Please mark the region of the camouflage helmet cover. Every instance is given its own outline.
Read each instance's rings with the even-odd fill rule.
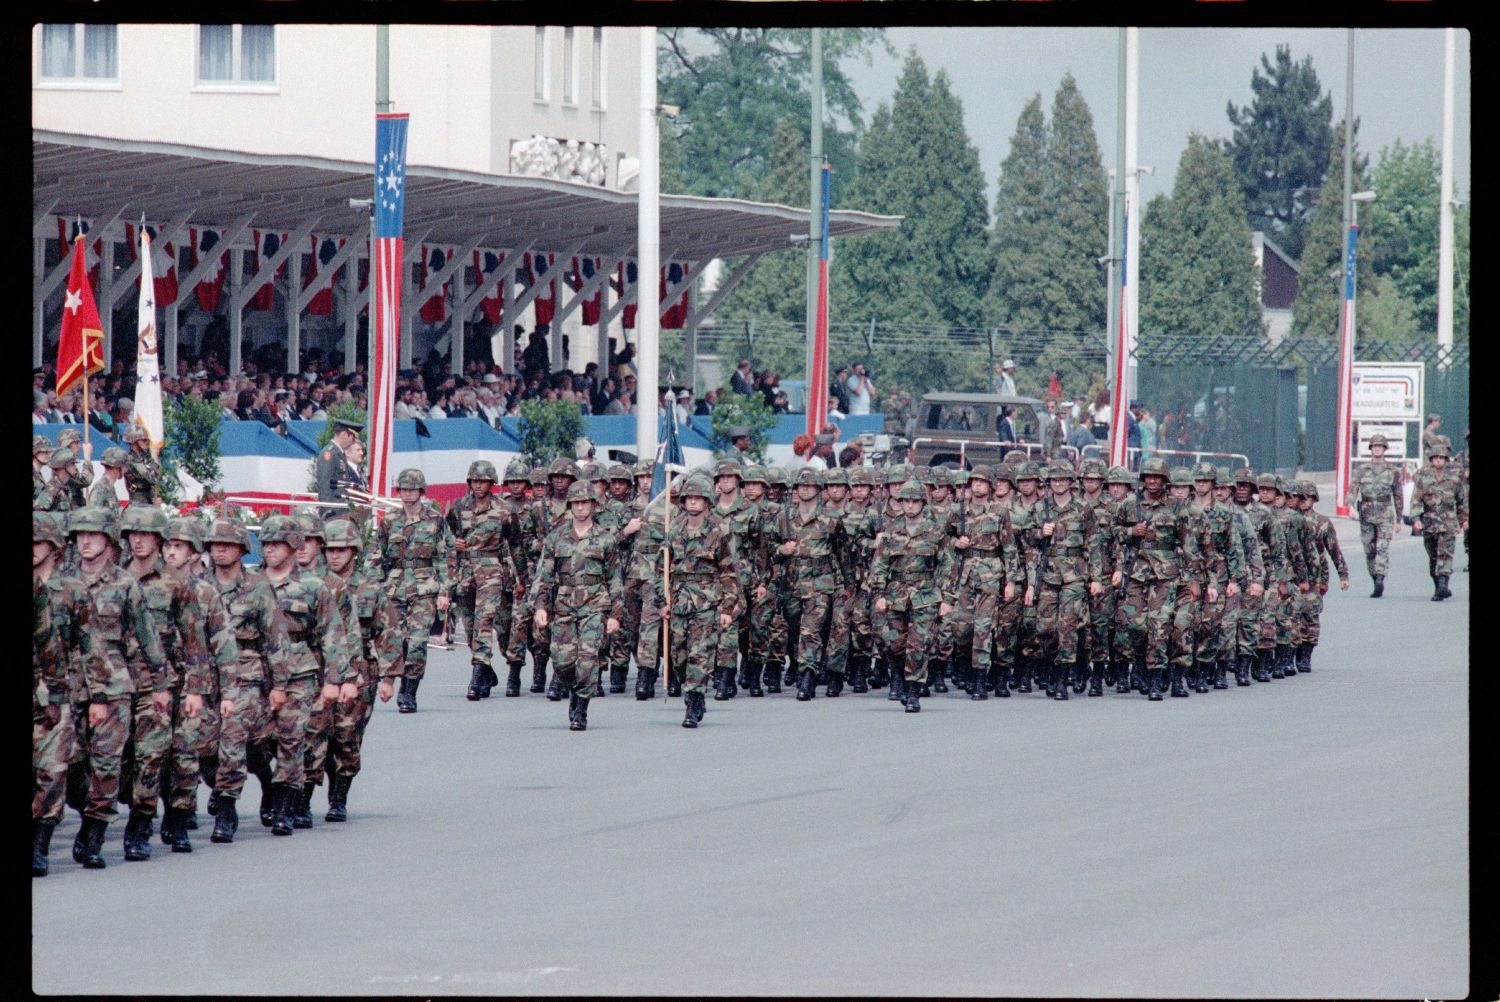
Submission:
[[[65,540],[63,520],[58,513],[33,511],[33,542],[49,542],[60,550],[65,544]]]
[[[714,465],[712,470],[712,474],[716,481],[719,477],[728,476],[733,476],[743,480],[743,467],[739,464],[731,460],[721,460]]]
[[[788,486],[788,478],[785,469],[779,466],[771,466],[766,468],[765,474],[768,485],[785,487]]]
[[[349,548],[359,551],[363,549],[363,542],[362,535],[351,520],[344,518],[330,519],[323,527],[323,533],[325,545],[328,549],[341,548]]]
[[[499,479],[493,463],[486,460],[475,460],[470,464],[466,476],[466,481],[483,480],[498,482]]]
[[[570,503],[581,500],[585,501],[596,502],[597,498],[586,482],[577,481],[568,488],[566,495],[566,501]]]
[[[396,485],[397,489],[414,489],[425,490],[427,485],[424,474],[417,468],[408,468],[401,471],[397,478]]]
[[[993,483],[995,474],[993,468],[986,464],[978,464],[973,467],[969,474],[970,481],[984,481],[989,483]]]
[[[51,469],[56,470],[72,467],[75,461],[75,457],[71,450],[59,447],[52,452],[48,461],[48,465]]]
[[[50,439],[43,435],[35,434],[33,437],[33,455],[44,453],[50,455],[54,448]]]
[[[81,443],[82,439],[81,433],[76,428],[66,428],[59,433],[58,440],[58,447],[63,448],[67,447],[72,444]]]
[[[1219,478],[1219,473],[1216,467],[1206,462],[1201,462],[1193,469],[1193,480],[1208,480],[1217,482]]]
[[[633,482],[634,476],[630,468],[622,464],[614,464],[607,469],[607,479],[611,482],[620,481]]]
[[[799,487],[805,485],[821,486],[822,482],[822,478],[818,469],[809,466],[805,466],[798,470],[795,480],[795,485]]]
[[[195,551],[201,553],[204,548],[204,531],[202,523],[199,519],[189,516],[180,516],[169,519],[166,540],[179,540],[189,543]]]
[[[705,476],[695,473],[686,478],[676,494],[682,498],[697,497],[712,501],[713,497],[713,489]]]
[[[525,461],[519,458],[515,458],[507,465],[504,479],[504,483],[523,482],[529,482],[531,472]]]
[[[580,471],[580,479],[590,482],[603,481],[608,481],[607,469],[605,465],[596,461],[591,461],[584,464]]]
[[[1104,460],[1096,457],[1091,457],[1083,460],[1080,466],[1079,472],[1081,477],[1102,479],[1107,475],[1108,467]]]
[[[766,468],[759,465],[751,465],[743,468],[742,479],[745,484],[753,483],[768,484],[768,477]]]
[[[558,457],[547,469],[548,477],[564,475],[577,479],[579,475],[577,467],[573,461],[563,457]]]
[[[1151,457],[1144,462],[1141,469],[1141,476],[1154,475],[1165,477],[1170,476],[1170,470],[1165,459],[1158,457]]]
[[[148,438],[148,433],[144,428],[138,425],[130,425],[124,431],[122,435],[123,441],[129,444]]]
[[[1381,433],[1376,433],[1371,435],[1368,441],[1368,446],[1371,447],[1377,446],[1388,447],[1388,441],[1385,435]]]
[[[119,529],[121,533],[136,532],[152,533],[165,540],[168,527],[168,517],[165,512],[155,506],[144,504],[132,504],[126,508],[119,518]]]
[[[1259,488],[1271,488],[1281,492],[1282,486],[1279,477],[1272,473],[1264,473],[1256,478],[1255,484]]]
[[[206,538],[206,543],[224,543],[236,545],[248,552],[250,548],[248,532],[243,524],[232,519],[222,518],[215,520]]]
[[[116,468],[126,467],[129,463],[129,455],[124,449],[116,446],[105,449],[100,460],[101,466]]]
[[[1126,467],[1117,465],[1109,468],[1107,474],[1106,479],[1109,484],[1119,484],[1134,485],[1136,482],[1136,478]]]
[[[1046,468],[1045,477],[1049,480],[1064,479],[1071,480],[1075,478],[1077,472],[1065,463],[1057,462]]]
[[[850,482],[849,472],[843,468],[833,468],[824,472],[823,477],[823,482],[824,486],[838,485],[843,486],[849,486]]]
[[[300,511],[289,517],[295,521],[304,539],[315,538],[326,543],[324,526],[322,520],[317,514],[307,511]]]
[[[897,499],[902,501],[911,500],[927,501],[925,490],[920,483],[914,480],[905,482],[896,493]]]
[[[856,466],[849,473],[849,481],[852,486],[875,486],[878,482],[878,473],[874,467],[864,466]]]
[[[263,521],[259,534],[259,539],[262,544],[277,542],[285,543],[295,549],[303,543],[303,534],[295,519],[289,516],[273,515]]]
[[[1451,453],[1450,446],[1446,440],[1438,440],[1428,451],[1429,458],[1434,457],[1440,457],[1449,458]]]
[[[1242,483],[1254,485],[1257,479],[1256,476],[1250,468],[1246,467],[1242,467],[1234,471],[1232,479],[1235,484],[1240,484]]]
[[[115,542],[119,541],[117,521],[113,512],[99,506],[87,506],[73,510],[67,517],[67,531],[69,536],[82,532],[98,532],[106,535]]]
[[[1016,470],[1015,479],[1018,481],[1029,479],[1033,479],[1037,480],[1041,479],[1041,471],[1040,464],[1035,461],[1027,460],[1019,464]]]
[[[1169,483],[1174,486],[1190,486],[1194,479],[1192,471],[1185,467],[1178,467],[1171,469],[1169,475]]]

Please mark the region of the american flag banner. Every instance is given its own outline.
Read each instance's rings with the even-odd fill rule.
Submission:
[[[1338,515],[1347,517],[1350,512],[1347,499],[1350,475],[1352,435],[1352,373],[1355,337],[1354,322],[1355,315],[1354,306],[1357,238],[1358,226],[1350,225],[1347,230],[1344,282],[1340,329],[1340,357],[1335,474],[1335,510]]]
[[[807,435],[814,436],[820,434],[827,419],[827,405],[829,392],[828,330],[829,232],[829,206],[831,166],[825,163],[822,168],[821,203],[821,235],[819,243],[818,285],[812,365],[807,382]]]
[[[374,219],[372,256],[375,263],[372,303],[373,322],[370,343],[369,478],[370,491],[377,496],[390,496],[389,479],[396,372],[399,363],[398,346],[403,268],[403,228],[407,138],[409,115],[402,113],[377,114],[374,183]]]

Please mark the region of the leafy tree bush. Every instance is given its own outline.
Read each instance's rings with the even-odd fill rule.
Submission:
[[[521,405],[520,433],[522,451],[533,465],[549,463],[559,456],[572,457],[574,441],[584,434],[584,420],[578,404],[564,401],[545,402],[528,400]]]

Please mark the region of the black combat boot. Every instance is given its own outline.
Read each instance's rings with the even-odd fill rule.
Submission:
[[[1015,686],[1017,693],[1029,693],[1033,692],[1032,683],[1032,667],[1030,658],[1018,654],[1016,662],[1015,671],[1020,683]]]
[[[635,693],[637,701],[647,701],[653,698],[657,674],[656,666],[643,667],[638,665],[637,670]]]
[[[1242,654],[1237,654],[1235,662],[1236,686],[1246,687],[1251,685],[1251,675],[1252,659],[1250,655]]]
[[[568,718],[570,729],[577,729],[572,726],[576,723],[577,710],[579,698],[575,690],[571,690],[569,696]]]
[[[742,657],[739,662],[737,678],[737,687],[749,689],[749,677],[750,659],[747,657]]]
[[[747,657],[744,662],[747,666],[745,673],[746,688],[749,696],[754,697],[763,697],[765,693],[762,684],[763,666],[759,659]]]
[[[911,679],[902,679],[904,711],[908,713],[915,713],[920,712],[920,700],[924,684]]]
[[[987,672],[978,670],[977,666],[971,666],[969,691],[971,701],[983,701],[988,699],[988,681]]]
[[[667,683],[667,695],[672,698],[675,698],[683,695],[682,682],[682,677],[679,669],[669,668]]]
[[[529,692],[534,693],[541,693],[545,691],[545,687],[546,675],[544,662],[534,660],[533,664],[531,684],[529,688]]]
[[[761,662],[764,679],[764,691],[769,694],[778,694],[782,692],[782,670],[779,659],[773,659]]]
[[[625,693],[629,667],[628,662],[622,665],[611,665],[610,670],[610,677],[609,692],[615,694]]]
[[[520,677],[522,665],[518,663],[510,663],[508,666],[508,672],[505,691],[505,697],[518,697],[520,694]]]
[[[799,671],[796,682],[797,686],[796,700],[801,701],[808,701],[814,698],[815,692],[815,675],[812,668],[804,668]]]
[[[305,782],[300,789],[292,787],[296,805],[290,821],[295,829],[310,829],[313,825],[311,809],[312,800],[317,786],[310,782]]]
[[[416,708],[414,696],[415,686],[414,680],[408,677],[403,677],[397,699],[398,711],[402,714],[416,712]]]
[[[800,671],[797,657],[793,654],[788,656],[788,662],[782,680],[782,684],[787,686],[796,685]]]
[[[559,674],[555,666],[554,666],[550,681],[547,688],[546,697],[549,701],[561,701],[565,693]]]
[[[696,728],[703,718],[705,710],[705,697],[703,691],[689,691],[684,694],[685,706],[685,716],[682,726],[686,728]]]
[[[947,693],[949,689],[945,680],[945,673],[947,665],[946,659],[938,658],[929,661],[928,668],[928,676],[933,692],[942,693]]]
[[[494,687],[499,685],[499,678],[492,666],[487,664],[485,668],[486,679],[481,691],[482,698],[489,698]]]
[[[1099,697],[1103,695],[1105,668],[1105,661],[1094,661],[1091,666],[1091,670],[1088,682],[1088,696],[1093,697]]]
[[[1051,694],[1053,699],[1061,701],[1069,700],[1070,676],[1070,664],[1059,659],[1054,666],[1053,684]]]
[[[328,810],[325,816],[325,822],[339,823],[347,821],[347,796],[354,777],[347,775],[335,775],[330,778],[330,787],[328,797]]]
[[[1285,679],[1283,656],[1284,645],[1278,645],[1269,651],[1269,677],[1273,680]]]
[[[1252,678],[1257,682],[1267,682],[1271,681],[1270,670],[1270,664],[1273,652],[1267,648],[1256,648],[1253,654],[1248,656],[1251,658]]]
[[[1194,664],[1191,689],[1197,693],[1202,694],[1210,691],[1215,666],[1213,662],[1202,662]]]
[[[142,861],[151,859],[150,840],[152,833],[153,814],[147,814],[142,811],[132,809],[129,814],[123,837],[126,861]]]
[[[714,701],[724,701],[729,699],[728,688],[733,669],[725,667],[718,667],[714,669],[712,677],[714,689]]]
[[[870,687],[875,690],[886,686],[890,680],[890,675],[885,660],[877,655],[872,655],[870,663]]]
[[[292,823],[296,808],[299,791],[289,784],[275,784],[273,788],[273,812],[271,830],[274,836],[291,836],[294,830]]]
[[[1009,668],[1003,664],[995,663],[991,670],[994,677],[993,693],[997,698],[1010,698],[1009,678],[1011,673]]]
[[[887,696],[888,701],[902,701],[904,697],[904,657],[896,656],[889,660],[889,690]]]
[[[825,695],[829,698],[835,698],[842,694],[844,683],[844,677],[843,673],[834,672],[830,670],[828,674],[828,678]]]
[[[263,827],[271,827],[274,820],[276,787],[272,779],[272,771],[267,768],[256,774],[261,788],[261,799],[259,807],[259,820]]]
[[[1173,665],[1170,669],[1171,695],[1174,697],[1180,697],[1185,698],[1191,694],[1184,683],[1184,670],[1181,666]]]
[[[227,796],[221,796],[214,826],[211,836],[211,842],[225,844],[232,843],[238,826],[238,818],[235,799]]]
[[[189,838],[186,823],[188,818],[193,812],[186,809],[176,808],[167,808],[168,815],[173,817],[170,831],[171,841],[171,848],[174,853],[191,853],[193,848]],[[165,820],[163,826],[164,838],[168,829]]]
[[[1381,574],[1372,575],[1374,586],[1370,598],[1379,598],[1383,596],[1384,592],[1384,583],[1385,575]]]
[[[1437,576],[1437,583],[1440,599],[1452,598],[1452,594],[1449,588],[1449,580],[1450,576],[1445,574]]]
[[[1218,689],[1228,689],[1228,684],[1227,677],[1233,660],[1232,658],[1222,658],[1216,661],[1213,688]]]
[[[1162,678],[1163,670],[1156,668],[1146,669],[1144,682],[1146,695],[1150,701],[1159,701],[1163,699],[1166,686]]]
[[[46,877],[49,871],[49,859],[50,843],[57,822],[53,820],[38,819],[33,821],[33,854],[32,877]]]
[[[471,677],[466,694],[467,701],[479,701],[483,696],[486,685],[487,678],[485,666],[476,661],[472,665]]]
[[[1298,645],[1295,662],[1297,671],[1301,673],[1309,673],[1312,671],[1311,664],[1311,658],[1314,645],[1310,643],[1303,642]]]
[[[850,663],[850,682],[851,692],[855,694],[863,694],[869,692],[868,677],[869,663],[864,655],[852,655]]]
[[[1295,677],[1296,671],[1293,661],[1293,646],[1286,644],[1279,644],[1275,646],[1272,679]],[[1280,675],[1275,674],[1279,671]]]
[[[85,817],[82,821],[79,832],[73,847],[73,858],[86,869],[102,869],[106,867],[106,863],[102,856],[102,850],[108,822]]]
[[[221,799],[217,790],[212,790],[206,806],[206,811],[211,817],[217,814]]]
[[[587,709],[591,698],[577,695],[576,709],[569,730],[584,731],[587,727]]]

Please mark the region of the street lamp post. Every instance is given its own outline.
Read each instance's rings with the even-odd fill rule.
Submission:
[[[1339,395],[1335,482],[1335,508],[1338,515],[1346,517],[1350,514],[1347,495],[1349,486],[1352,448],[1352,372],[1355,342],[1356,276],[1358,224],[1357,219],[1358,203],[1371,202],[1376,198],[1376,191],[1368,190],[1350,194],[1350,223],[1347,229],[1344,275],[1344,299],[1341,335]]]

